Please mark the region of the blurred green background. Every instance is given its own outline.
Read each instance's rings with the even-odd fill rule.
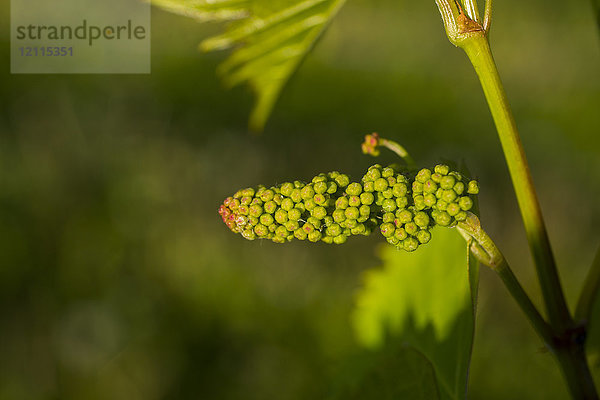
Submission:
[[[308,178],[322,171],[339,170],[358,178],[374,160],[359,153],[362,136],[373,131],[402,143],[423,166],[442,160],[464,161],[481,182],[481,218],[538,304],[539,295],[520,219],[495,131],[476,77],[463,53],[448,43],[434,1],[350,0],[284,92],[263,135],[247,134],[246,121],[252,98],[244,88],[222,90],[214,70],[227,54],[199,54],[197,42],[220,29],[153,9],[151,75],[11,75],[9,71],[9,1],[2,0],[0,48],[0,399],[314,399],[331,397],[348,378],[360,352],[351,329],[350,314],[363,271],[379,266],[375,250],[383,241],[376,234],[343,246],[303,243],[248,242],[228,231],[216,213],[220,201],[241,187]],[[600,239],[600,45],[591,5],[588,1],[497,0],[491,42],[529,157],[569,302],[573,303]],[[482,269],[477,327],[470,381],[470,399],[562,399],[568,396],[557,368],[495,275]],[[392,155],[384,153],[377,162],[393,162]]]

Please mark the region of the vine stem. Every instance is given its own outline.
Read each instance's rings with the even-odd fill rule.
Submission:
[[[585,355],[584,349],[586,330],[585,325],[576,325],[569,311],[565,300],[548,236],[526,157],[509,104],[492,55],[487,36],[491,21],[491,0],[487,0],[484,23],[474,20],[465,14],[456,0],[435,0],[443,19],[447,35],[451,42],[465,51],[479,78],[498,133],[516,195],[536,269],[551,333],[547,346],[554,354],[569,388],[570,393],[574,399],[598,399],[598,397]],[[517,281],[500,254],[501,263],[495,266],[506,264],[505,272],[500,276],[535,328],[540,322],[523,305],[530,300],[523,290],[516,287]],[[475,249],[474,254],[482,255],[487,248],[480,244],[480,249]],[[492,260],[493,254],[488,254]]]
[[[599,399],[584,352],[585,330],[576,326],[569,312],[560,283],[554,258],[522,144],[485,34],[481,30],[481,34],[473,34],[460,43],[474,67],[478,75],[498,132],[517,198],[527,235],[528,240],[533,256],[546,310],[553,333],[553,341],[547,344],[554,353],[574,399]]]
[[[574,326],[564,297],[546,229],[526,158],[511,110],[509,105],[486,37],[482,35],[472,35],[460,44],[466,53],[474,67],[479,78],[497,129],[521,212],[528,239],[535,263],[547,314],[551,324],[557,332],[564,332]]]

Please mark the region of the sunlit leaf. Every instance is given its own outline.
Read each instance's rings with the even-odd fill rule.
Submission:
[[[436,384],[441,399],[465,399],[466,389],[473,339],[478,276],[478,264],[469,257],[466,244],[457,232],[444,228],[438,228],[433,233],[433,241],[414,253],[407,253],[386,245],[380,250],[384,268],[367,272],[364,287],[359,293],[353,319],[355,330],[360,343],[367,347],[380,349],[401,342],[414,347],[428,359],[435,372]],[[388,384],[395,384],[393,379]]]
[[[218,0],[214,2],[206,0],[199,1],[185,0],[154,0],[154,3],[171,11],[203,20],[218,19],[241,19],[231,24],[224,34],[204,40],[200,46],[203,51],[210,51],[236,48],[231,56],[220,66],[218,71],[227,86],[233,86],[244,83],[248,84],[255,93],[256,99],[250,118],[249,126],[254,130],[262,130],[282,89],[328,24],[346,0]]]

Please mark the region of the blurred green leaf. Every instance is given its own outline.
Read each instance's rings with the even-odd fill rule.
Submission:
[[[361,344],[371,348],[385,348],[398,342],[406,343],[421,352],[433,366],[438,391],[441,399],[465,399],[469,366],[473,341],[478,275],[478,265],[469,255],[464,241],[455,230],[437,228],[433,234],[434,238],[431,243],[414,253],[399,251],[391,246],[385,246],[382,250],[383,269],[366,272],[364,288],[359,293],[353,317],[355,331]],[[400,377],[390,377],[389,384],[395,385]]]
[[[153,4],[161,7],[171,12],[193,18],[202,21],[222,21],[242,18],[248,16],[248,6],[251,0],[152,0]]]
[[[403,345],[385,347],[380,351],[361,354],[350,362],[359,371],[344,371],[344,387],[332,398],[347,400],[362,400],[367,399],[388,400],[400,399],[423,400],[439,400],[439,395],[436,387],[434,371],[432,365],[424,356],[414,349]]]
[[[203,51],[210,51],[236,48],[232,55],[219,67],[218,72],[229,87],[244,83],[248,84],[255,93],[256,101],[250,116],[249,126],[253,130],[262,130],[282,89],[333,17],[345,2],[345,0],[225,0],[216,2],[183,0],[153,0],[155,4],[174,12],[194,17],[200,20],[221,19],[242,19],[231,24],[224,34],[204,40],[200,46]]]

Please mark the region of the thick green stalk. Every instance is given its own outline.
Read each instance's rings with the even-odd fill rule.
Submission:
[[[591,316],[592,309],[600,289],[600,248],[599,248],[588,273],[585,279],[583,288],[580,295],[575,312],[575,317],[576,321],[587,325]]]
[[[553,328],[558,332],[565,332],[573,325],[562,290],[550,244],[525,155],[512,113],[496,68],[488,42],[483,32],[479,34],[473,34],[458,44],[465,50],[478,75],[496,126],[514,187],[536,268],[548,317]]]
[[[552,329],[543,318],[515,276],[506,260],[491,238],[482,228],[478,218],[473,214],[469,213],[466,220],[458,223],[457,228],[466,240],[471,243],[471,251],[479,261],[490,268],[497,273],[512,296],[526,316],[538,334],[547,346],[551,346],[554,340]]]

